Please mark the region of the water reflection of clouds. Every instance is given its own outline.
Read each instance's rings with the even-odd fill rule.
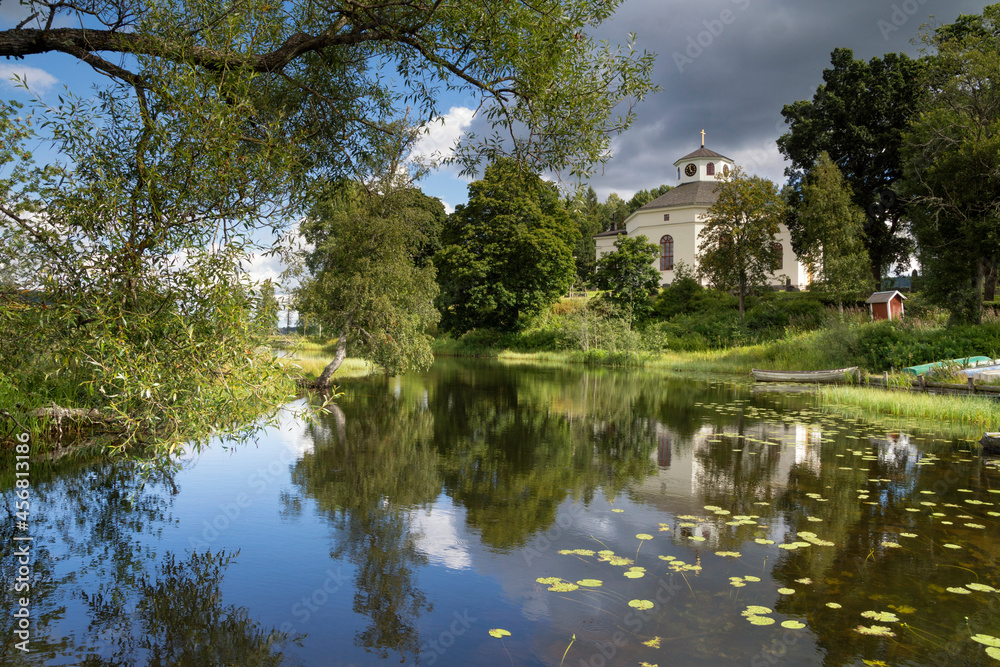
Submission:
[[[458,516],[465,511],[455,509],[450,499],[439,497],[430,508],[413,511],[409,517],[413,533],[417,535],[416,540],[417,548],[427,556],[431,563],[451,569],[460,570],[469,568],[473,565],[466,541],[460,538],[459,533],[460,522],[464,524],[464,517]]]

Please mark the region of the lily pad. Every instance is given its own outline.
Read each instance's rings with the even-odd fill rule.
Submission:
[[[965,587],[971,590],[982,592],[999,592],[996,588],[988,585],[977,583],[970,583],[965,585]]]
[[[861,634],[888,637],[894,637],[895,633],[889,628],[885,626],[871,625],[873,626],[859,626],[855,628],[855,631]]]
[[[749,615],[745,617],[749,622],[755,625],[762,625],[760,626],[769,625],[775,623],[774,619],[768,616]]]
[[[834,609],[838,609],[842,608],[842,605],[838,603],[834,602],[827,602],[826,605],[829,608]]]
[[[804,623],[794,620],[787,620],[783,622],[782,621],[781,626],[787,629],[800,629],[806,627]]]
[[[772,613],[772,609],[763,606],[755,605],[749,605],[741,614],[745,616],[754,615],[761,615],[768,614]]]
[[[635,599],[628,602],[629,606],[637,609],[644,610],[653,608],[654,603],[648,600]]]
[[[994,647],[1000,647],[1000,640],[999,638],[984,634],[976,634],[971,637],[972,640],[987,646]]]
[[[946,590],[949,592],[959,594],[971,594],[971,591],[963,587],[948,587]]]
[[[893,612],[886,612],[866,611],[861,614],[864,617],[881,622],[899,622],[898,618]]]
[[[489,630],[489,635],[496,638],[501,638],[505,636],[511,636],[510,632],[504,629],[496,628]]]
[[[603,581],[595,579],[583,579],[576,582],[578,586],[591,587],[599,587],[603,585]]]
[[[649,534],[644,533],[636,534],[636,538],[640,540],[652,540],[653,536]]]
[[[790,595],[796,593],[795,589],[789,588],[780,588],[776,591],[780,594],[785,595]]]

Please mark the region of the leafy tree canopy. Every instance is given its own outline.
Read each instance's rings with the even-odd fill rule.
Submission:
[[[476,328],[490,328],[507,331],[514,330],[523,324],[522,318],[535,316],[564,294],[572,284],[575,273],[572,252],[578,233],[554,185],[523,169],[513,160],[506,159],[490,164],[481,180],[470,183],[468,204],[458,207],[449,218],[443,237],[444,247],[435,258],[441,289],[438,305],[442,313],[441,327],[457,334]]]
[[[925,45],[933,51],[923,82],[929,91],[925,102],[905,137],[906,172],[902,192],[909,196],[912,233],[917,240],[919,257],[925,276],[924,288],[934,301],[949,308],[954,322],[981,322],[983,293],[987,275],[995,272],[1000,254],[1000,91],[996,84],[997,63],[1000,59],[1000,5],[989,5],[981,15],[962,16],[953,24],[922,34]]]
[[[831,55],[832,67],[823,71],[823,81],[811,100],[803,100],[784,106],[782,113],[790,130],[778,139],[778,148],[792,164],[785,170],[793,190],[791,213],[787,221],[796,253],[802,248],[797,217],[801,204],[801,187],[806,176],[825,150],[837,165],[851,189],[853,202],[865,212],[865,243],[869,256],[872,288],[880,285],[882,277],[893,264],[906,262],[911,248],[904,232],[905,203],[897,198],[893,188],[903,172],[900,151],[902,135],[925,91],[919,80],[924,64],[903,54],[890,53],[869,61],[855,60],[851,49],[837,48]]]
[[[652,265],[659,253],[658,246],[649,242],[646,236],[630,237],[621,233],[614,243],[615,250],[605,254],[597,260],[596,283],[602,289],[607,290],[606,297],[624,310],[630,323],[636,319],[642,320],[649,315],[652,307],[652,298],[659,292],[660,274]]]
[[[433,228],[440,203],[428,206],[433,200],[390,182],[382,190],[372,190],[355,181],[340,181],[318,187],[316,202],[301,227],[302,236],[312,247],[303,257],[310,274],[302,283],[296,293],[299,309],[339,333],[336,355],[316,384],[329,387],[330,378],[346,356],[349,342],[356,354],[377,364],[391,374],[429,365],[432,360],[428,330],[440,317],[432,304],[437,291],[434,268],[430,263],[416,264],[424,247],[423,229]]]
[[[834,296],[842,311],[844,299],[858,296],[870,286],[867,257],[863,243],[864,229],[864,214],[851,199],[851,189],[844,183],[841,171],[824,151],[815,166],[806,177],[801,189],[801,201],[798,215],[799,255],[817,284]]]
[[[721,179],[717,187],[718,199],[707,211],[707,224],[698,235],[699,249],[698,262],[699,274],[710,282],[716,289],[735,290],[739,299],[739,311],[741,318],[745,311],[745,297],[751,293],[767,286],[771,273],[778,268],[781,255],[776,244],[776,236],[786,213],[786,205],[773,182],[758,176],[749,176],[738,167]]]

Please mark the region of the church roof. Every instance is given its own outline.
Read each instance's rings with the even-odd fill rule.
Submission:
[[[699,158],[718,158],[732,161],[731,159],[702,146],[702,147],[691,153],[679,159],[677,162],[690,159]]]
[[[710,206],[718,201],[718,195],[716,191],[717,183],[705,181],[695,181],[680,185],[674,188],[640,208],[637,212],[660,208],[680,206],[701,205]]]
[[[626,234],[626,229],[618,229],[616,230],[607,230],[594,235],[594,238],[601,237],[613,236],[617,236],[621,234]]]

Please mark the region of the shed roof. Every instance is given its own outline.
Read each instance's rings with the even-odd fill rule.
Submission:
[[[896,290],[892,290],[890,291],[882,291],[873,293],[866,301],[866,304],[885,303],[892,301],[897,294],[901,299],[905,300],[908,298]]]

